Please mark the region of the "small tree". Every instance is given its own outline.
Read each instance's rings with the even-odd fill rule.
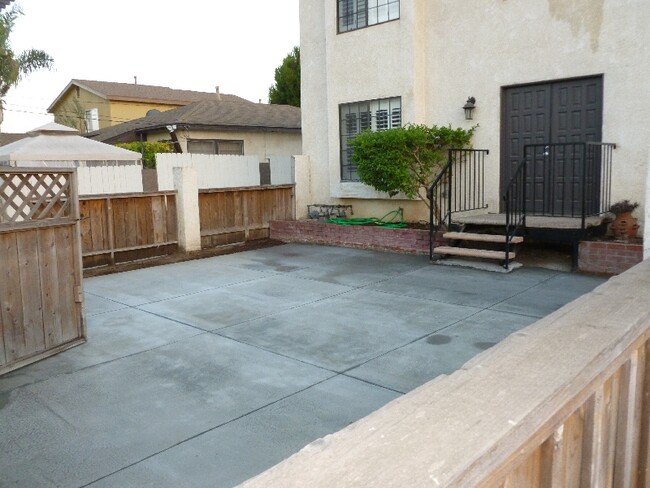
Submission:
[[[281,65],[275,71],[275,84],[269,88],[269,104],[284,104],[299,107],[301,102],[300,96],[300,51],[299,47],[294,47],[291,53],[286,56]]]
[[[169,153],[174,152],[173,144],[168,141],[149,142],[147,141],[142,142],[134,141],[136,142],[122,143],[116,143],[115,146],[141,153],[142,155],[143,167],[146,168],[155,169],[156,165],[155,154],[160,153]]]
[[[45,68],[50,69],[53,63],[53,59],[46,53],[40,50],[32,49],[19,53],[15,53],[11,50],[9,38],[14,26],[15,20],[23,13],[19,6],[15,5],[8,10],[0,12],[0,124],[2,123],[3,117],[4,99],[10,88],[15,87],[23,77],[39,69]]]
[[[467,130],[461,128],[453,129],[449,126],[428,126],[411,124],[404,127],[373,132],[367,129],[349,141],[352,152],[352,161],[357,165],[357,171],[361,181],[380,191],[388,193],[391,197],[401,192],[409,198],[419,197],[428,206],[427,190],[448,161],[448,150],[452,148],[469,148],[471,138],[477,126]]]

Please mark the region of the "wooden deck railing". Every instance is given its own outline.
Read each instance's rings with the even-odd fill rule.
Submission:
[[[448,377],[440,377],[393,402],[347,428],[310,445],[275,467],[242,485],[247,488],[302,487],[408,487],[503,488],[615,487],[638,488],[650,486],[650,273],[650,259],[642,263],[486,351]]]

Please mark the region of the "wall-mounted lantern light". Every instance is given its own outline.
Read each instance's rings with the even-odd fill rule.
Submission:
[[[468,97],[467,101],[463,107],[465,114],[465,119],[468,120],[472,120],[473,118],[473,111],[475,108],[475,104],[476,100],[474,97],[470,96],[471,97]]]

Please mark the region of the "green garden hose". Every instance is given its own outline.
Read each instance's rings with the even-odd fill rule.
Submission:
[[[406,227],[406,223],[404,221],[402,209],[398,209],[388,213],[380,218],[373,217],[367,218],[330,218],[327,222],[342,225],[375,225],[390,228],[402,228]]]

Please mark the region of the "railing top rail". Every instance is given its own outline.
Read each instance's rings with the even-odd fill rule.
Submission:
[[[585,144],[589,146],[591,145],[594,146],[608,146],[614,149],[618,148],[616,143],[601,142],[595,141],[589,141]]]
[[[451,152],[482,152],[486,154],[489,154],[489,149],[476,149],[472,148],[460,149],[455,149],[453,148],[448,150]]]
[[[19,168],[6,166],[0,166],[0,173],[13,174],[71,174],[76,172],[76,168],[69,168],[71,167],[63,168],[52,167],[34,168]]]
[[[526,144],[525,143],[524,148],[529,147],[546,147],[569,146],[584,146],[588,143],[584,142],[562,142],[560,143],[540,143]]]

